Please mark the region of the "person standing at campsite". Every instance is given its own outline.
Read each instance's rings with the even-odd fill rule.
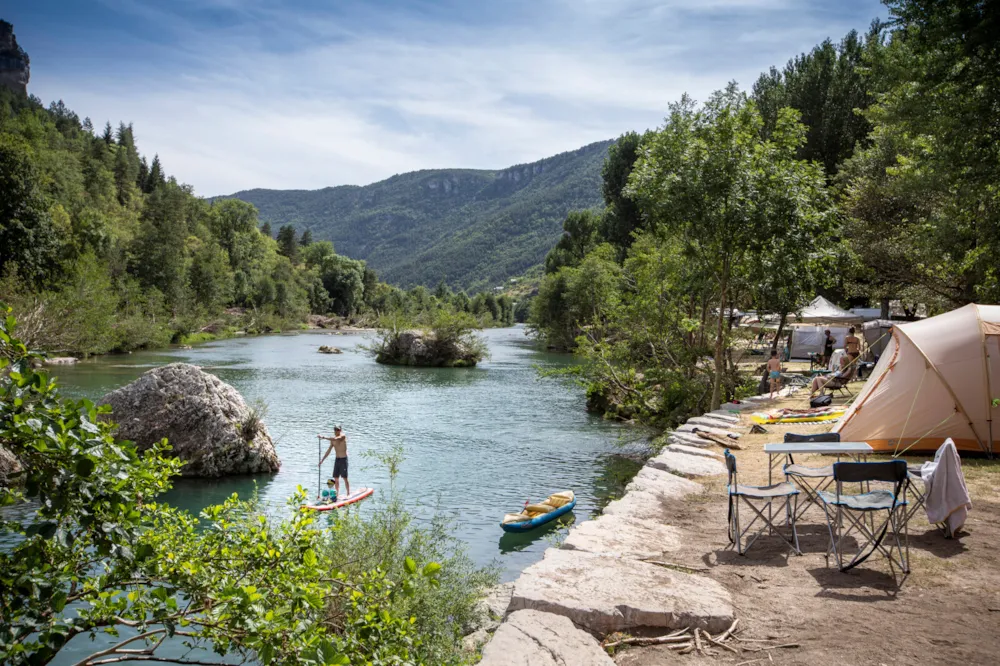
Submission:
[[[767,368],[769,375],[770,398],[774,398],[774,393],[778,390],[781,376],[782,368],[781,362],[778,357],[778,354],[776,350],[771,350],[771,357],[767,364]]]
[[[845,338],[845,346],[846,352],[852,361],[856,359],[860,356],[861,342],[859,338],[855,334],[855,328],[851,327],[848,334]]]
[[[329,437],[318,434],[319,439],[324,439],[330,442],[330,446],[319,462],[320,468],[332,451],[336,451],[333,474],[334,486],[338,497],[339,495],[340,478],[343,478],[345,485],[346,495],[350,497],[350,484],[348,478],[348,474],[347,439],[340,425],[334,427],[334,437]]]
[[[822,363],[822,367],[827,367],[831,361],[836,341],[830,330],[826,330],[825,333]]]

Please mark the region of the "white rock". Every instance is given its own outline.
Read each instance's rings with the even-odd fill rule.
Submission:
[[[714,418],[715,417],[695,417],[688,420],[687,424],[698,426],[704,426],[712,428],[716,428],[734,433],[740,427],[738,423]]]
[[[527,568],[517,580],[510,610],[532,609],[564,615],[578,625],[598,634],[604,634],[644,627],[675,629],[689,626],[702,628],[712,632],[722,631],[733,622],[733,610],[730,595],[719,583],[707,577],[685,573],[634,560],[569,550],[548,549],[542,561]]]
[[[614,662],[591,635],[575,627],[570,620],[563,616],[532,610],[521,610],[512,614],[498,629],[484,650],[480,666],[614,666]]]
[[[728,410],[720,409],[708,413],[704,416],[709,416],[734,423],[739,423],[740,419],[738,415]]]
[[[724,458],[723,454],[705,448],[701,448],[682,444],[672,444],[665,448],[667,450],[694,455],[718,459],[722,460]]]
[[[479,648],[482,645],[489,641],[490,637],[489,631],[485,628],[481,628],[470,634],[463,637],[463,649],[468,652],[473,652]]]
[[[717,460],[702,456],[693,455],[672,450],[668,448],[646,462],[646,466],[672,473],[678,475],[691,478],[719,475],[726,473],[726,469],[723,463]]]
[[[571,529],[561,547],[568,550],[578,550],[598,554],[635,559],[661,558],[664,552],[678,550],[683,534],[678,528],[653,520],[649,520],[626,516],[605,514],[595,519],[578,524]]]
[[[698,483],[650,466],[646,464],[636,475],[626,487],[626,497],[631,492],[638,491],[652,494],[661,500],[674,500],[683,498],[689,494],[702,492],[703,487]]]
[[[625,494],[621,499],[613,501],[604,508],[603,514],[644,519],[658,519],[664,515],[664,499],[654,493],[634,490]]]
[[[679,438],[672,435],[667,440],[669,445],[680,445],[692,448],[707,449],[711,448],[714,444],[710,441],[699,438],[695,440]]]
[[[685,424],[678,427],[676,431],[692,433],[696,431],[700,431],[733,439],[739,439],[741,435],[726,429],[718,428],[697,424]]]

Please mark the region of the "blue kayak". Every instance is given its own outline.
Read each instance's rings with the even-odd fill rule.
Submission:
[[[540,504],[526,506],[524,511],[519,514],[508,514],[500,525],[505,532],[526,532],[552,521],[572,511],[576,503],[575,496],[572,491],[565,491],[551,496]]]

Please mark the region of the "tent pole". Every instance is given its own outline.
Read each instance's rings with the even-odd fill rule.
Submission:
[[[992,422],[993,396],[990,375],[990,358],[987,344],[987,340],[978,306],[974,306],[976,310],[977,321],[979,325],[980,331],[983,355],[986,389],[986,416],[989,440],[987,444],[987,454],[991,459],[993,455],[992,447],[993,441]]]
[[[322,450],[322,439],[318,434],[317,438],[318,446],[318,455],[317,478],[317,500],[320,496],[321,488],[321,472]]]

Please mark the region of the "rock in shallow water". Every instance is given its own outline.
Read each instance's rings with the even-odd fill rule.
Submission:
[[[119,425],[115,436],[136,442],[140,450],[146,449],[166,437],[173,448],[172,455],[188,462],[181,470],[181,476],[214,478],[229,475],[274,472],[280,468],[280,462],[265,426],[236,389],[194,365],[175,363],[148,371],[133,382],[104,396],[99,403],[112,406],[111,419]]]

